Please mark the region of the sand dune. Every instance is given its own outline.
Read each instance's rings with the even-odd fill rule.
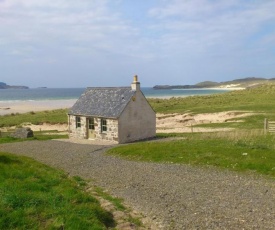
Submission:
[[[234,111],[226,111],[228,112],[208,113],[196,114],[194,115],[190,113],[180,114],[157,114],[156,122],[157,132],[160,133],[171,133],[194,132],[203,132],[226,131],[233,130],[229,128],[205,128],[193,127],[194,125],[211,123],[215,123],[232,122],[229,120],[234,119],[234,122],[241,122],[243,117],[249,116],[254,113],[248,112],[244,112],[242,113]],[[34,101],[0,102],[0,115],[15,113],[24,113],[32,111],[39,111],[56,109],[63,108],[69,108],[74,104],[76,100],[55,100],[51,101],[49,100],[47,101]],[[27,123],[22,125],[30,127],[35,131],[44,130],[52,130],[67,131],[67,124],[49,125],[51,124],[34,125]]]

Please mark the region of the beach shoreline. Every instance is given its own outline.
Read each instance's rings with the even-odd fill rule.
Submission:
[[[36,100],[16,101],[0,101],[0,116],[3,115],[32,112],[51,110],[58,109],[67,109],[73,106],[77,99],[67,99],[63,100]]]

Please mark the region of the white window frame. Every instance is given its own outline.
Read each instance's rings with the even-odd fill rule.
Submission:
[[[76,116],[76,128],[81,128],[81,117],[80,116]]]
[[[103,119],[102,117],[101,122],[101,132],[103,133],[107,132],[107,119]]]

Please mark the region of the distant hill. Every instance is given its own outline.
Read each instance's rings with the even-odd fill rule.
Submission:
[[[29,87],[25,86],[15,86],[7,85],[6,83],[2,82],[0,82],[0,89],[29,89]]]
[[[233,88],[245,88],[254,87],[267,83],[275,83],[275,78],[268,79],[264,78],[248,77],[250,78],[236,79],[231,81],[219,82],[206,81],[198,83],[194,85],[157,85],[152,88],[157,89],[187,89],[206,88],[219,88],[223,89],[228,88],[228,89]]]

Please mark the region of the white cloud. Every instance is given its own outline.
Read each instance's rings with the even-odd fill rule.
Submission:
[[[10,77],[17,68],[6,68],[21,63],[38,64],[27,70],[23,65],[20,73],[44,70],[42,74],[54,75],[54,71],[70,75],[81,68],[81,74],[85,76],[92,73],[105,75],[115,72],[122,75],[139,71],[150,76],[148,81],[158,75],[165,76],[169,74],[169,80],[180,81],[184,73],[193,78],[200,75],[217,76],[223,71],[233,74],[233,70],[245,73],[245,64],[256,60],[252,56],[259,55],[258,60],[262,57],[273,57],[274,48],[275,0],[256,0],[252,1],[240,0],[163,0],[159,1],[149,0],[145,3],[141,1],[132,4],[123,0],[14,0],[0,1],[0,68],[8,70]]]
[[[235,0],[227,1],[217,1],[215,2],[207,0],[193,0],[186,1],[174,0],[176,1],[171,1],[161,8],[155,8],[150,11],[150,15],[158,20],[156,27],[161,28],[166,31],[162,37],[162,44],[169,50],[174,48],[176,50],[182,51],[186,49],[189,51],[193,50],[193,52],[204,50],[208,52],[210,47],[215,48],[238,47],[244,43],[253,33],[257,33],[261,28],[264,23],[270,20],[274,23],[275,17],[274,13],[275,9],[275,1],[258,2],[250,3]],[[182,49],[177,48],[182,47]]]
[[[10,43],[26,43],[30,42],[39,44],[53,44],[62,46],[66,46],[66,43],[76,43],[86,42],[86,45],[95,45],[115,50],[116,46],[117,40],[124,40],[136,34],[135,30],[130,27],[117,17],[116,13],[110,11],[107,6],[105,1],[89,1],[85,0],[77,1],[66,1],[62,0],[48,1],[18,0],[8,0],[0,4],[4,17],[0,26],[2,37]]]

